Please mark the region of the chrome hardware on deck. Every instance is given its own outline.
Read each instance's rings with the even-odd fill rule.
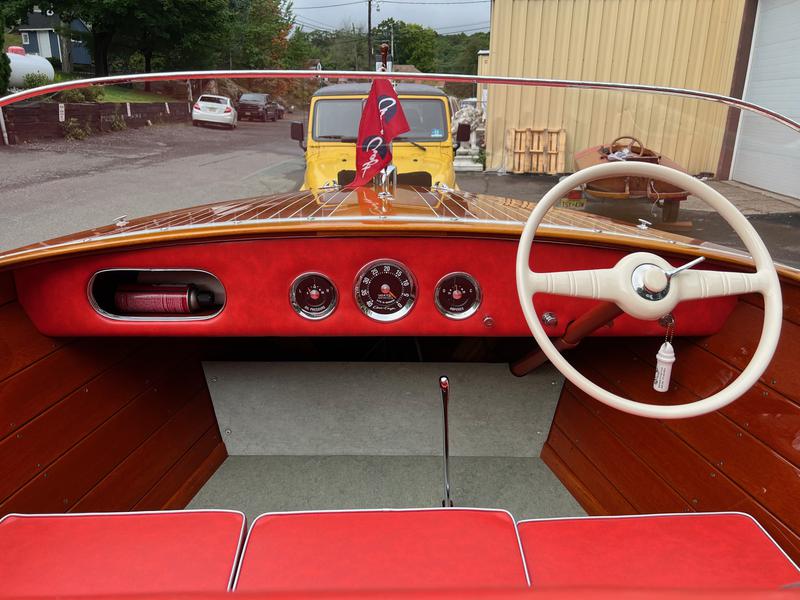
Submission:
[[[448,414],[449,390],[449,380],[447,376],[441,376],[439,380],[439,385],[442,397],[443,411],[443,450],[444,494],[442,502],[442,507],[451,507],[454,505],[451,497],[449,477],[449,437]]]

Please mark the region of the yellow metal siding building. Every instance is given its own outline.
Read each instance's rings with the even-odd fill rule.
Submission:
[[[745,0],[494,0],[492,7],[490,52],[488,70],[491,75],[638,83],[705,90],[726,95],[730,93]],[[574,151],[607,142],[621,135],[633,135],[649,147],[670,157],[693,173],[717,170],[727,113],[726,106],[675,97],[605,91],[528,88],[490,85],[487,118],[487,169],[510,168],[512,159],[507,132],[513,128],[566,129],[566,171],[574,170],[572,158]]]

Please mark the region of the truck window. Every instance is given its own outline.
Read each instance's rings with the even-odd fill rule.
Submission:
[[[323,141],[332,137],[353,138],[357,137],[363,101],[360,97],[351,99],[320,99],[315,104],[313,119],[313,139]],[[411,130],[401,136],[416,141],[443,141],[447,139],[449,131],[446,120],[444,103],[438,99],[401,99],[401,104]]]

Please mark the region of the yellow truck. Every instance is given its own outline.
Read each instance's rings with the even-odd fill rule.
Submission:
[[[355,178],[355,146],[363,104],[369,92],[369,84],[347,83],[326,86],[318,90],[311,98],[307,132],[302,122],[293,122],[291,128],[291,137],[305,149],[306,169],[302,190],[347,185]],[[451,130],[452,111],[449,97],[440,89],[426,85],[400,83],[395,88],[411,130],[393,141],[393,163],[397,170],[398,183],[428,187],[436,185],[456,186],[453,166],[454,153],[458,143],[469,139],[469,125],[460,126],[454,140]]]

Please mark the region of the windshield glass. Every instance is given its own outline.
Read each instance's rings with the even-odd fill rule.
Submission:
[[[243,94],[240,98],[240,102],[248,102],[246,101],[255,102],[265,102],[267,98],[265,95],[257,94]]]
[[[353,139],[357,136],[360,117],[364,99],[355,98],[353,99],[321,99],[316,101],[313,119],[313,136],[315,140],[335,138]],[[403,139],[418,141],[442,141],[447,139],[448,129],[446,122],[444,101],[436,99],[422,99],[400,98],[400,102],[411,131],[402,135]]]
[[[323,87],[341,83],[323,76],[271,78],[267,71],[258,78],[226,77],[129,82],[52,93],[2,107],[5,131],[0,152],[0,252],[115,222],[208,203],[221,203],[349,183],[356,172],[355,144],[364,98],[314,96]],[[608,162],[645,161],[684,171],[703,180],[731,201],[759,231],[776,261],[800,267],[800,134],[765,115],[702,98],[623,89],[570,88],[557,83],[534,86],[440,82],[454,103],[479,98],[475,107],[468,102],[447,122],[446,98],[400,98],[410,129],[394,144],[393,161],[401,184],[429,187],[439,184],[466,193],[460,208],[469,218],[518,223],[531,204],[541,199],[562,177]],[[557,207],[570,210],[568,221],[588,230],[619,234],[616,223],[743,250],[741,241],[720,215],[702,200],[657,180],[618,177],[584,184],[559,201]],[[264,120],[241,111],[223,112],[230,99],[260,97],[282,98],[285,109]],[[461,125],[468,125],[470,134],[455,150],[446,144],[434,152],[425,142],[445,142]],[[418,197],[420,216],[453,217],[446,204],[429,206]],[[336,142],[337,156],[315,154],[309,140]],[[346,207],[322,207],[314,216],[347,217]],[[302,206],[296,206],[281,217],[304,218]],[[193,111],[198,100],[217,107],[221,110]],[[357,204],[357,197],[342,193],[331,200]]]

